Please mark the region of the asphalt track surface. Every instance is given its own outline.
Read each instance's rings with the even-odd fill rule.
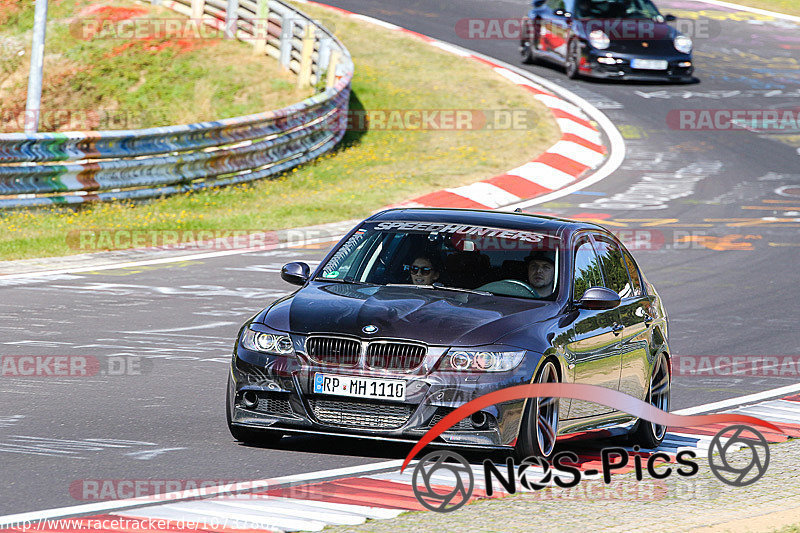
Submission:
[[[0,285],[0,344],[3,355],[82,355],[138,365],[85,378],[0,378],[0,414],[0,515],[85,503],[69,490],[79,480],[253,480],[404,457],[408,447],[308,437],[285,438],[276,450],[235,444],[226,429],[223,399],[228,358],[238,325],[273,299],[292,290],[278,276],[280,266],[291,260],[318,260],[324,251],[300,249],[253,253],[153,266],[67,275]],[[800,355],[796,331],[798,290],[797,264],[800,217],[800,153],[780,136],[748,132],[694,132],[671,129],[666,123],[669,111],[688,108],[733,109],[777,109],[795,106],[800,92],[800,41],[796,25],[787,22],[734,20],[745,16],[696,2],[661,2],[662,11],[680,14],[700,10],[709,31],[695,38],[698,84],[676,85],[568,81],[558,67],[534,66],[526,68],[573,91],[602,109],[619,127],[627,141],[628,155],[620,170],[597,185],[531,211],[601,218],[612,229],[636,230],[662,247],[634,252],[649,278],[658,288],[670,314],[670,342],[675,354],[716,356]],[[516,42],[508,40],[468,40],[456,35],[456,21],[465,18],[518,17],[526,11],[527,2],[452,0],[446,2],[341,0],[334,5],[385,20],[519,65]],[[673,384],[673,410],[796,383],[797,376],[677,376]],[[659,199],[644,183],[654,183],[671,194]]]

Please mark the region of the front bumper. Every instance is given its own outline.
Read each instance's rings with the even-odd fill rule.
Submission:
[[[639,81],[664,81],[687,82],[693,80],[694,65],[691,54],[658,55],[643,57],[639,55],[626,53],[593,49],[587,46],[583,51],[583,57],[580,63],[579,71],[583,76],[607,79],[621,79]],[[666,60],[669,67],[665,70],[657,70],[635,69],[631,67],[631,60],[640,59]]]
[[[231,424],[242,426],[279,430],[288,433],[311,433],[329,435],[346,435],[363,438],[407,442],[416,442],[444,416],[454,409],[486,393],[529,381],[540,357],[530,351],[518,368],[508,372],[469,374],[423,370],[434,367],[426,362],[419,370],[409,372],[347,369],[310,364],[295,357],[277,357],[245,350],[239,345],[232,361],[229,393]],[[474,421],[471,417],[461,421],[436,439],[435,444],[494,449],[513,447],[518,433],[524,405],[524,399],[484,408]],[[406,401],[398,402],[313,394],[313,377],[319,372],[385,379],[404,379],[406,383]],[[427,357],[436,362],[446,349],[431,348]]]

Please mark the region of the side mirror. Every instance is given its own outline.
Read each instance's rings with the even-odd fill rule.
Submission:
[[[301,286],[305,284],[310,275],[310,268],[306,263],[300,262],[292,262],[283,266],[281,270],[281,278],[285,281],[292,284]]]
[[[677,17],[671,14],[667,14],[665,17],[665,21],[668,22],[673,22],[677,21]]]
[[[591,310],[604,310],[616,308],[620,303],[620,297],[615,291],[602,287],[592,287],[587,289],[581,299],[578,303],[579,307]]]

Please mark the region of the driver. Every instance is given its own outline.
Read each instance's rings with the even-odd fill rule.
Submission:
[[[426,255],[418,255],[410,265],[407,265],[407,269],[410,273],[412,283],[416,285],[432,285],[439,277],[439,271],[434,264],[431,258]]]
[[[554,252],[535,252],[525,258],[526,269],[528,278],[528,282],[536,291],[541,298],[546,298],[553,294],[555,273],[554,256]]]

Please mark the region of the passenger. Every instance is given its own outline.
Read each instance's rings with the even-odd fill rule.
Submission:
[[[406,268],[410,273],[412,283],[416,285],[431,285],[438,280],[440,274],[439,270],[435,265],[433,260],[428,255],[418,255],[410,265],[406,265]]]
[[[541,299],[553,295],[555,273],[554,256],[554,252],[534,252],[525,259],[528,282],[536,291]]]

